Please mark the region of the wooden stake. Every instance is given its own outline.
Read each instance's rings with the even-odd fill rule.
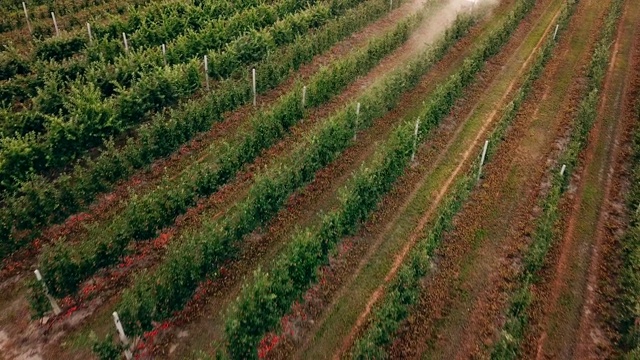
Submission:
[[[128,42],[127,40],[126,33],[123,32],[122,35],[123,36],[123,40],[125,48],[125,52],[128,53],[129,53],[129,49]]]
[[[209,77],[208,70],[208,59],[207,55],[204,55],[204,65],[205,75],[206,85],[207,91],[210,91]]]
[[[416,124],[414,132],[414,140],[412,156],[411,158],[411,162],[414,162],[415,160],[415,155],[417,147],[418,134],[419,130],[420,119],[419,118],[416,120]]]
[[[89,22],[87,22],[86,25],[88,33],[89,41],[90,45],[91,44],[93,40],[92,37],[91,27]]]
[[[22,4],[26,20],[26,21],[28,28],[30,34],[32,34],[32,30],[28,14],[25,2],[22,2]]]
[[[59,32],[58,24],[57,23],[54,12],[51,12],[51,14],[53,21],[56,33],[56,36],[58,36],[60,35]]]
[[[486,140],[484,146],[483,150],[479,167],[478,175],[477,179],[479,180],[481,175],[483,165],[485,160],[489,142],[490,141]]]
[[[130,350],[128,349],[129,341],[125,333],[118,315],[117,312],[113,312],[112,314],[114,321],[116,327],[119,334],[119,337],[121,341],[125,346],[125,355],[127,359],[132,359],[132,354]]]
[[[253,98],[253,105],[254,107],[257,106],[257,99],[256,80],[256,70],[254,67],[252,70],[252,80]]]
[[[37,268],[34,272],[35,275],[37,280],[42,283],[45,295],[49,301],[55,315],[59,315],[62,312],[55,299],[49,294],[48,289],[46,285],[46,283],[44,283],[43,278],[41,274]]]

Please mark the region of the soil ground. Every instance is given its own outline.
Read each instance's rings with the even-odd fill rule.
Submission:
[[[562,166],[557,161],[572,129],[578,104],[586,90],[586,69],[611,0],[580,0],[548,63],[493,156],[434,257],[432,270],[423,281],[419,303],[387,349],[391,358],[487,359],[505,321],[505,313],[540,211],[540,200],[547,193],[551,174]],[[267,357],[308,359],[343,358],[368,323],[370,315],[416,242],[428,230],[442,201],[456,180],[468,170],[520,85],[544,39],[551,36],[565,0],[539,0],[498,55],[490,59],[452,112],[417,151],[416,159],[357,235],[343,239],[328,266],[322,267],[320,279],[283,319],[293,327]],[[534,293],[526,335],[521,352],[524,358],[598,359],[617,357],[613,302],[616,292],[617,257],[627,218],[623,199],[628,188],[629,138],[635,125],[632,108],[640,87],[640,1],[626,0],[603,89],[597,119],[561,207],[562,217],[557,227],[558,236]],[[132,255],[83,284],[92,295],[62,300],[66,315],[35,321],[29,319],[24,283],[37,255],[37,247],[18,255],[0,274],[0,359],[90,358],[91,337],[114,333],[110,313],[135,274],[142,269],[152,269],[162,261],[166,244],[199,227],[203,220],[221,216],[248,192],[255,176],[291,152],[315,126],[437,39],[461,5],[456,1],[442,0],[441,5],[435,5],[411,39],[328,103],[310,111],[305,119],[215,194],[202,200],[155,239],[138,242]],[[202,283],[192,301],[166,323],[158,324],[146,343],[148,358],[189,358],[214,357],[224,346],[224,320],[230,304],[257,268],[267,269],[296,231],[319,224],[320,215],[338,206],[339,191],[356,169],[370,161],[378,146],[401,121],[412,118],[438,85],[463,65],[463,61],[512,8],[516,0],[501,0],[421,79],[417,87],[402,96],[398,106],[363,132],[333,163],[317,172],[313,181],[293,194],[270,224],[246,237],[236,257],[224,265],[219,276]],[[308,79],[324,66],[345,56],[419,9],[423,0],[411,0],[305,65],[280,86],[258,97],[261,107],[245,106],[224,116],[224,120],[165,159],[121,182],[111,193],[103,194],[89,210],[45,231],[42,243],[65,235],[77,242],[89,236],[88,225],[104,226],[125,207],[132,195],[149,193],[164,177],[175,178],[191,164],[211,160],[210,145],[234,136],[251,115],[272,104],[293,87],[295,81]]]
[[[519,256],[527,242],[537,211],[537,200],[544,191],[548,170],[554,167],[554,161],[571,121],[571,115],[579,99],[584,66],[589,60],[591,47],[595,39],[592,35],[604,13],[606,2],[581,1],[544,74],[534,86],[533,96],[526,102],[503,143],[497,151],[496,158],[487,166],[484,181],[455,220],[455,228],[445,239],[435,261],[437,270],[425,280],[423,295],[417,309],[390,350],[393,358],[421,357],[432,358],[486,358],[491,345],[498,335],[512,282],[518,272]],[[570,69],[563,67],[565,63],[577,64]]]
[[[537,358],[594,359],[617,357],[615,346],[617,335],[609,320],[613,311],[611,299],[615,296],[615,282],[618,260],[615,256],[611,257],[624,230],[625,216],[624,191],[627,187],[624,176],[628,169],[629,139],[635,121],[633,108],[638,84],[633,82],[637,77],[633,75],[638,66],[640,31],[637,25],[640,20],[640,2],[626,1],[615,41],[612,47],[612,56],[603,88],[597,120],[589,136],[589,145],[580,158],[580,166],[572,178],[572,191],[563,204],[563,220],[559,227],[562,231],[562,237],[548,266],[547,281],[538,291],[540,313],[528,339],[538,347],[528,347],[529,356]]]

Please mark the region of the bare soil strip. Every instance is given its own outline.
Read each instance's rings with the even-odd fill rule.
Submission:
[[[217,193],[202,201],[185,215],[178,218],[175,224],[164,230],[160,238],[136,244],[134,262],[130,264],[127,258],[120,264],[97,275],[110,283],[109,287],[100,291],[97,297],[87,304],[74,303],[69,306],[74,314],[61,318],[53,328],[51,322],[43,327],[29,320],[29,306],[25,297],[24,276],[33,276],[29,271],[6,279],[0,287],[4,289],[0,302],[11,310],[4,313],[11,318],[21,313],[21,321],[7,323],[10,327],[2,327],[10,334],[21,334],[23,349],[28,348],[31,342],[33,348],[45,346],[37,343],[45,342],[47,354],[59,354],[78,351],[77,358],[86,358],[89,345],[88,336],[93,330],[100,336],[112,330],[113,326],[110,315],[114,304],[119,297],[119,290],[129,282],[130,276],[140,269],[154,266],[162,256],[162,248],[156,248],[158,239],[169,240],[182,231],[199,224],[202,216],[220,216],[223,209],[229,206],[246,191],[252,181],[252,174],[292,148],[298,139],[315,124],[342,106],[345,102],[361,93],[377,79],[393,69],[414,53],[419,51],[439,35],[430,28],[424,26],[421,33],[413,37],[408,43],[386,59],[375,69],[366,76],[359,79],[333,101],[313,111],[301,125],[293,129],[292,134],[264,154],[240,174],[237,179]],[[423,0],[412,0],[388,17],[373,24],[363,31],[334,47],[331,52],[314,59],[314,63],[304,68],[298,75],[309,77],[323,65],[349,53],[354,47],[366,43],[369,39],[386,31],[421,7]],[[84,232],[88,221],[69,221],[69,227],[63,226],[55,232],[69,236],[77,236]],[[273,102],[293,84],[294,74],[288,83],[266,95]],[[177,162],[184,161],[185,167],[192,159],[191,153],[180,151],[172,158]],[[239,116],[243,112],[255,112],[255,109],[248,108],[232,114],[227,127],[233,127],[231,122],[243,120],[247,116]],[[375,147],[375,143],[366,143],[367,133],[362,135],[361,147],[368,147],[369,153]],[[125,183],[119,190],[127,195],[119,200],[125,201],[129,194]],[[134,177],[133,182],[141,184],[147,182],[138,177]],[[117,206],[108,210],[109,215],[117,212]],[[440,23],[442,19],[431,19],[428,23]],[[211,140],[200,139],[196,147]],[[327,182],[336,181],[336,176],[326,178]],[[61,337],[70,341],[51,341]],[[154,169],[162,168],[160,164],[154,164]],[[166,160],[160,160],[162,164],[167,165]],[[158,174],[167,174],[164,169]],[[343,171],[345,178],[349,172]],[[113,193],[108,196],[119,197]],[[55,334],[53,340],[49,334]],[[201,145],[200,150],[207,148]],[[230,299],[236,295],[230,294]],[[15,339],[6,343],[11,344]]]
[[[337,190],[350,178],[352,171],[368,160],[375,150],[377,143],[385,139],[404,114],[413,110],[418,99],[432,92],[436,85],[462,63],[469,46],[478,36],[477,29],[464,39],[424,78],[418,87],[404,96],[400,106],[379,121],[370,129],[358,135],[358,140],[354,146],[348,149],[332,164],[318,172],[314,180],[310,184],[290,198],[284,210],[262,231],[257,231],[249,237],[238,258],[226,267],[224,277],[207,286],[210,290],[202,301],[185,309],[185,316],[180,316],[175,329],[167,333],[168,337],[156,351],[171,351],[171,356],[179,359],[194,348],[211,354],[221,347],[224,340],[224,311],[235,298],[245,277],[249,277],[252,271],[259,267],[267,267],[296,229],[311,226],[321,220],[317,215],[328,211],[338,204]],[[446,25],[446,21],[435,11],[433,20],[427,20],[424,26],[417,30],[412,40],[405,46],[382,63],[375,71],[352,86],[352,91],[362,91],[366,86],[403,62],[411,53],[415,53],[427,43],[432,42]],[[285,153],[287,148],[278,145],[275,151]],[[349,99],[341,97],[336,100],[336,104],[342,104]],[[300,136],[293,133],[288,141],[293,141]],[[179,332],[187,333],[189,336],[176,337]],[[200,309],[197,315],[191,311],[196,308]]]
[[[426,158],[437,158],[432,164],[440,164],[443,168],[434,174],[427,170],[427,175],[420,174],[421,179],[408,184],[401,180],[404,186],[408,186],[414,191],[409,198],[400,208],[387,209],[386,203],[380,207],[393,212],[394,216],[392,221],[382,223],[388,225],[386,229],[381,229],[381,226],[375,226],[379,229],[374,231],[379,235],[371,234],[365,236],[377,238],[365,242],[372,243],[373,250],[369,249],[369,255],[359,263],[360,265],[354,270],[349,269],[349,277],[354,273],[359,273],[363,268],[363,264],[367,264],[363,272],[365,273],[372,268],[379,267],[379,262],[386,259],[379,259],[386,256],[387,265],[392,272],[387,278],[388,281],[393,275],[393,264],[389,263],[389,259],[393,259],[395,255],[390,257],[390,254],[400,254],[398,258],[402,257],[402,253],[408,250],[398,246],[390,248],[386,245],[394,241],[386,237],[398,235],[392,233],[398,229],[392,229],[394,224],[398,221],[398,216],[404,213],[407,207],[415,207],[415,203],[409,206],[412,201],[417,202],[422,202],[421,206],[430,205],[437,202],[438,195],[443,196],[447,191],[440,191],[442,182],[450,182],[463,167],[470,154],[474,155],[480,142],[482,135],[494,119],[497,112],[493,106],[505,102],[505,97],[513,89],[517,72],[525,67],[526,59],[531,53],[542,33],[549,28],[549,22],[554,16],[554,12],[550,12],[548,20],[540,28],[534,41],[516,57],[510,60],[519,59],[512,64],[510,63],[509,69],[498,82],[505,93],[501,92],[494,94],[493,98],[477,103],[473,102],[471,108],[480,107],[484,115],[491,113],[486,119],[482,116],[482,121],[476,120],[474,126],[464,129],[463,141],[456,135],[452,137],[447,137],[445,149],[440,148],[431,156]],[[354,306],[363,307],[366,313],[367,306],[363,303],[372,293],[377,295],[375,287],[371,288],[371,283],[377,286],[377,282],[364,276],[358,276],[361,281],[355,281],[355,277],[348,280],[346,285],[342,286],[342,290],[336,295],[336,301],[329,305],[329,314],[315,322],[319,324],[310,335],[305,336],[309,341],[303,345],[296,356],[302,358],[330,356],[330,351],[338,351],[335,355],[340,355],[341,342],[336,343],[331,339],[339,339],[350,338],[349,333],[353,324],[358,322],[355,310],[350,308]],[[498,69],[502,67],[501,63],[510,56],[503,54],[497,65],[493,64],[487,72],[493,75],[499,73]],[[384,282],[384,273],[378,272],[374,275],[380,278],[379,282]],[[428,187],[421,189],[421,185],[426,181],[426,177],[430,177]],[[413,226],[420,221],[420,211],[413,220]],[[454,149],[445,158],[444,154],[448,153],[448,147],[455,143]],[[520,30],[520,38],[525,36],[527,31]],[[510,48],[516,47],[521,43],[514,41]],[[429,216],[427,215],[422,220],[425,226]],[[378,250],[383,239],[388,241]],[[454,175],[448,179],[449,171],[453,171]],[[462,131],[462,127],[458,128],[456,124],[457,134]],[[421,192],[417,199],[411,199],[416,197],[416,192]],[[486,72],[480,77],[485,80]],[[478,104],[492,104],[483,107]],[[378,253],[372,258],[372,252]],[[467,109],[463,114],[471,110]],[[409,212],[416,210],[411,208]],[[446,127],[453,125],[449,123]],[[365,314],[362,318],[367,318]],[[485,86],[485,82],[481,81]]]
[[[363,46],[373,37],[380,35],[391,28],[398,22],[416,12],[424,0],[412,0],[406,2],[391,13],[337,44],[328,51],[314,58],[311,63],[304,65],[279,86],[258,96],[258,109],[249,104],[224,115],[224,121],[214,124],[210,130],[197,136],[168,157],[157,160],[147,168],[139,171],[129,178],[117,184],[112,191],[99,196],[87,211],[69,217],[64,223],[51,226],[44,231],[36,243],[41,244],[50,242],[64,236],[68,239],[80,239],[87,234],[87,226],[103,226],[123,209],[133,194],[142,195],[156,188],[165,177],[174,178],[194,162],[204,161],[208,148],[215,140],[230,137],[258,111],[273,104],[284,94],[291,90],[298,79],[303,81],[311,77],[323,67]],[[40,248],[38,247],[17,252],[12,258],[3,262],[3,267],[0,271],[0,280],[4,280],[32,266]],[[295,126],[292,132],[309,130],[314,121],[306,121]]]
[[[203,313],[208,315],[204,324],[197,323],[196,330],[186,332],[194,335],[196,344],[211,344],[222,337],[223,314],[219,312],[223,305],[234,299],[242,278],[260,265],[266,263],[278,250],[287,238],[283,233],[293,231],[293,226],[315,218],[318,211],[326,210],[331,203],[325,199],[335,199],[335,190],[345,181],[352,170],[375,149],[376,141],[386,137],[392,126],[400,117],[389,116],[372,129],[361,134],[355,149],[347,151],[338,165],[319,172],[317,180],[308,187],[311,195],[296,195],[291,199],[287,208],[274,224],[270,225],[265,234],[259,231],[250,237],[247,246],[247,253],[243,253],[238,260],[224,269],[223,279],[205,285],[214,292],[206,309],[197,302],[178,316],[178,323],[187,323],[193,318],[198,319]],[[127,284],[127,275],[119,282],[100,294],[73,317],[62,319],[62,324],[57,325],[58,332],[61,327],[72,331],[64,338],[70,341],[50,343],[46,350],[48,354],[75,353],[79,358],[86,356],[88,335],[94,330],[100,337],[113,329],[109,313],[119,296],[117,291]],[[220,216],[223,210],[245,191],[252,181],[251,173],[258,170],[292,148],[303,133],[303,129],[296,128],[293,133],[262,156],[232,183],[217,194],[202,202],[185,217],[181,217],[174,227],[166,231],[168,239],[175,237],[178,232],[197,225],[202,216]],[[425,24],[407,44],[382,62],[374,71],[360,79],[332,102],[314,111],[304,123],[308,126],[322,119],[360,93],[379,78],[393,69],[436,38],[445,25],[442,18],[433,19],[425,21]],[[154,350],[160,353],[172,353],[179,358],[185,355],[182,351],[189,351],[188,346],[194,343],[180,330],[162,332],[158,338],[159,346]],[[129,274],[140,268],[153,266],[162,256],[149,255],[130,263]],[[441,66],[430,75],[430,81],[425,82],[432,89],[437,82],[446,76]],[[143,254],[153,249],[155,241],[141,243],[138,252]],[[112,275],[121,275],[122,270],[119,266],[101,275],[108,281]],[[460,65],[462,57],[456,61],[448,62],[447,66]],[[177,352],[172,337],[182,345]],[[305,210],[303,217],[298,214],[301,209]],[[23,300],[19,307],[27,308]],[[22,328],[30,326],[26,322]],[[314,200],[319,204],[316,208]]]
[[[561,138],[570,120],[569,111],[564,111],[564,116],[556,116],[560,109],[570,109],[578,102],[578,97],[572,95],[579,87],[580,65],[570,70],[563,67],[565,61],[584,65],[589,59],[589,35],[597,26],[602,7],[594,2],[586,1],[580,5],[545,74],[534,86],[534,97],[526,103],[492,163],[486,168],[486,178],[480,190],[476,191],[457,219],[454,231],[447,237],[437,259],[435,274],[426,280],[424,293],[416,312],[391,348],[392,357],[399,358],[424,356],[430,358],[488,358],[487,347],[496,337],[507,299],[506,294],[517,271],[518,263],[517,258],[530,230],[532,215],[548,169],[557,153],[557,140]]]
[[[473,140],[470,147],[462,155],[462,160],[440,189],[435,198],[432,205],[419,221],[408,241],[404,246],[401,251],[394,259],[393,265],[385,277],[384,281],[369,300],[364,312],[359,316],[357,321],[351,332],[342,345],[341,350],[334,355],[334,359],[339,358],[351,345],[355,336],[360,330],[368,317],[375,304],[383,294],[385,285],[389,283],[396,275],[400,267],[405,260],[408,254],[425,230],[425,228],[450,188],[462,170],[465,165],[470,159],[481,142],[481,138],[488,133],[488,129],[498,119],[499,109],[505,106],[516,85],[532,60],[546,37],[552,29],[554,20],[558,17],[559,11],[553,15],[553,19],[546,26],[542,35],[518,71],[517,76],[513,76],[513,79],[499,101],[493,104],[494,110],[488,115],[482,127]],[[515,55],[509,62],[510,65],[514,65]],[[465,122],[469,121],[472,115],[479,115],[471,113]],[[426,180],[426,175],[421,182],[423,184]],[[459,137],[456,142],[463,141]]]
[[[560,358],[591,359],[610,358],[615,355],[616,333],[606,321],[609,316],[606,312],[612,310],[605,300],[612,295],[607,287],[614,282],[616,271],[603,265],[604,255],[611,252],[622,232],[624,221],[624,196],[620,179],[628,165],[623,145],[627,144],[634,119],[631,77],[632,63],[640,42],[640,29],[637,25],[640,20],[640,3],[628,0],[625,5],[604,87],[597,121],[589,136],[589,145],[581,158],[581,166],[571,182],[577,188],[564,205],[565,214],[564,231],[559,259],[553,278],[545,328],[535,358]]]

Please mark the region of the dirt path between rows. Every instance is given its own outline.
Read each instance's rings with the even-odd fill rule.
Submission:
[[[212,353],[218,348],[224,339],[224,310],[237,295],[243,278],[249,278],[254,268],[267,266],[279,251],[296,229],[309,226],[320,221],[318,215],[328,211],[338,204],[338,190],[350,178],[352,171],[368,160],[375,151],[378,143],[386,138],[394,126],[418,103],[415,99],[424,97],[455,68],[461,64],[469,44],[476,35],[471,34],[461,41],[451,52],[425,76],[420,85],[415,89],[402,96],[399,106],[374,124],[372,128],[358,135],[358,141],[331,164],[317,173],[315,179],[306,187],[292,196],[285,207],[267,227],[267,231],[258,231],[250,236],[238,260],[228,267],[224,285],[208,298],[201,314],[194,317],[186,316],[183,325],[188,337],[175,338],[177,343],[166,342],[162,347],[167,351],[173,349],[172,356],[178,358],[185,355],[184,351],[193,347]],[[413,54],[418,53],[425,43],[434,41],[440,32],[453,17],[446,18],[437,15],[442,12],[437,11],[431,15],[435,21],[427,20],[408,43],[387,59],[371,74],[359,80],[351,87],[353,91],[360,92],[377,78],[397,67]],[[341,105],[350,99],[341,96],[334,102]],[[301,135],[293,133],[287,141],[294,141]],[[278,152],[285,151],[278,145]],[[177,327],[173,333],[181,332]]]
[[[484,358],[504,320],[502,314],[507,303],[509,290],[518,271],[519,262],[518,257],[526,243],[535,216],[537,199],[544,188],[547,170],[553,165],[558,152],[558,140],[562,138],[570,121],[569,111],[561,111],[576,106],[579,97],[574,95],[580,87],[580,66],[589,60],[588,44],[576,46],[575,42],[585,38],[596,28],[598,8],[594,1],[579,4],[564,38],[560,42],[544,74],[534,86],[534,94],[525,104],[492,162],[486,167],[486,177],[480,189],[475,191],[456,219],[454,229],[445,239],[435,261],[437,270],[425,281],[424,290],[416,312],[409,320],[390,350],[391,358],[412,358],[423,356],[430,358]],[[564,68],[564,60],[579,64],[570,70]],[[565,113],[558,118],[557,112]]]
[[[634,77],[631,73],[633,59],[637,57],[640,41],[638,24],[640,20],[640,2],[625,1],[621,23],[618,29],[611,60],[604,86],[597,121],[589,136],[589,145],[581,157],[580,166],[571,182],[577,189],[564,208],[566,221],[559,260],[556,268],[548,306],[546,328],[553,332],[553,336],[546,336],[549,332],[545,330],[541,335],[536,358],[560,358],[591,359],[611,358],[615,353],[616,332],[606,321],[609,316],[604,312],[612,310],[605,299],[612,298],[612,287],[607,285],[615,282],[616,268],[603,266],[603,256],[611,253],[622,232],[624,221],[624,200],[623,185],[620,178],[628,166],[628,150],[621,147],[629,144],[630,131],[634,121],[632,83]],[[616,264],[615,258],[611,258],[606,262]],[[560,298],[573,300],[559,302]]]
[[[375,152],[376,144],[386,138],[392,128],[401,118],[402,111],[394,110],[389,114],[375,122],[373,126],[359,134],[357,142],[340,155],[338,159],[328,166],[318,171],[313,181],[291,197],[283,209],[263,230],[254,232],[242,247],[241,256],[226,268],[225,285],[209,298],[202,314],[194,317],[186,316],[182,322],[190,336],[178,339],[179,350],[190,349],[189,343],[195,343],[197,348],[210,348],[210,344],[220,344],[224,337],[224,313],[219,309],[226,309],[232,300],[236,297],[243,279],[248,278],[254,269],[267,266],[298,228],[304,228],[319,221],[318,215],[328,211],[338,203],[337,191],[350,178],[352,171],[369,158]],[[365,90],[373,83],[397,67],[437,38],[443,26],[443,21],[448,21],[433,15],[421,26],[407,43],[386,59],[368,75],[359,79],[327,106],[317,110],[309,118],[311,122],[323,119]],[[277,161],[279,156],[285,156],[304,134],[296,130],[250,166],[247,172],[257,171],[269,163],[265,158]],[[429,76],[432,81],[423,91],[432,91],[441,76],[432,70]],[[179,358],[184,355],[180,350],[171,355]],[[170,348],[172,344],[164,344]]]
[[[355,337],[361,329],[374,306],[383,294],[386,286],[396,275],[401,266],[404,262],[408,254],[423,233],[425,228],[453,183],[472,156],[474,156],[479,145],[482,139],[486,134],[488,129],[498,118],[499,110],[506,105],[508,97],[512,94],[514,88],[520,80],[520,78],[530,64],[544,40],[551,30],[553,25],[553,21],[558,17],[560,12],[558,11],[546,28],[542,36],[518,71],[518,76],[514,77],[499,102],[495,104],[495,108],[489,116],[478,133],[460,159],[460,163],[442,186],[436,195],[433,203],[427,212],[422,216],[408,241],[394,260],[391,268],[385,277],[384,282],[373,294],[367,303],[364,312],[360,314],[353,328],[349,335],[344,341],[339,351],[334,354],[333,358],[338,359],[347,351],[353,342]],[[440,154],[445,155],[446,151]],[[414,197],[410,196],[409,201]],[[472,112],[467,119],[471,117]],[[416,191],[420,187],[416,187]],[[421,183],[427,179],[425,178]]]
[[[83,212],[70,216],[65,222],[51,226],[43,231],[42,235],[29,247],[18,252],[2,263],[3,267],[0,271],[1,289],[7,280],[22,272],[28,271],[33,265],[42,245],[62,237],[77,240],[87,236],[87,226],[92,225],[104,226],[125,207],[132,195],[143,195],[155,189],[165,177],[175,177],[193,163],[203,158],[212,143],[217,140],[231,138],[241,126],[260,110],[276,103],[278,99],[292,89],[297,80],[307,80],[323,67],[365,45],[371,38],[379,35],[390,29],[398,22],[416,12],[423,0],[410,0],[388,14],[338,43],[329,50],[317,56],[310,62],[291,74],[281,85],[258,96],[258,109],[249,104],[223,115],[223,121],[212,125],[210,130],[200,134],[169,156],[157,160],[147,167],[138,171],[128,179],[120,181],[111,191],[98,196],[92,205]],[[303,131],[310,128],[313,123],[308,121],[298,125],[291,131]]]
[[[322,313],[324,311],[316,307],[316,309],[312,309],[310,317],[317,320],[312,321],[317,325],[314,325],[310,333],[302,335],[298,334],[296,336],[303,336],[303,339],[307,338],[307,343],[303,344],[299,344],[299,343],[299,339],[294,342],[299,345],[295,346],[293,344],[289,343],[289,348],[296,347],[298,351],[296,357],[301,357],[310,356],[312,355],[306,354],[303,350],[309,346],[308,340],[309,341],[314,338],[314,334],[322,325],[326,320],[326,316],[322,316],[318,321],[317,317],[318,313]],[[355,270],[353,269],[346,270],[341,266],[345,264],[341,264],[338,267],[342,268],[345,273],[342,274],[342,276],[347,276],[347,273],[349,277],[360,272],[357,270],[362,268],[363,264],[367,263],[366,259],[364,260],[360,257],[356,257],[355,261],[359,261],[357,266]],[[442,157],[442,154],[446,152],[446,146],[445,149],[439,148],[435,153],[431,152],[433,156],[428,156],[428,158],[433,159],[427,163],[432,164],[438,163],[437,157]],[[343,293],[346,288],[352,288],[348,285],[342,285],[339,284],[331,287],[339,287],[342,289],[332,298],[338,299],[342,297]],[[497,65],[493,67],[494,71],[488,71],[491,76],[482,75],[481,78],[489,82],[491,77],[497,73],[496,68],[500,69],[501,65]],[[421,173],[422,180],[418,181],[412,181],[410,185],[405,183],[405,181],[401,181],[403,184],[403,189],[405,185],[409,185],[411,189],[414,188],[416,182],[419,184],[425,180],[424,176],[424,172]],[[379,235],[374,237],[378,238],[377,239],[378,244],[382,238],[380,235],[386,232],[383,230],[378,230],[375,232]],[[449,134],[446,138],[448,142],[447,148],[456,136],[452,136]],[[346,279],[340,279],[333,275],[331,281],[335,281],[341,283]],[[335,302],[321,307],[324,308],[330,309],[337,305],[335,303]],[[394,217],[403,212],[401,206],[400,210],[396,209],[393,211]],[[288,357],[291,355],[283,355],[289,353],[285,351],[285,352],[278,355],[279,358]],[[376,244],[371,244],[366,247],[377,248]],[[384,204],[380,209],[387,209],[390,207]],[[358,247],[358,243],[360,240],[355,241],[355,246]],[[350,258],[345,261],[350,261],[355,260]],[[371,255],[371,249],[368,249],[369,254]],[[313,356],[319,355],[316,351]],[[476,144],[478,139],[480,135],[476,138]],[[370,243],[372,241],[366,241],[365,239],[366,243]],[[348,281],[347,283],[351,282],[353,279]],[[460,128],[456,127],[459,132]],[[448,127],[452,125],[444,125]],[[395,221],[391,221],[392,225]],[[330,310],[326,312],[330,314]],[[432,160],[436,158],[435,162]],[[367,235],[367,237],[373,237],[368,235]],[[482,83],[486,85],[484,81]],[[471,97],[475,99],[475,96]],[[485,124],[485,128],[486,126],[489,124]],[[386,215],[382,216],[386,218]],[[384,223],[387,223],[386,219]],[[339,347],[335,348],[339,350]],[[330,354],[324,354],[327,356]],[[460,121],[463,123],[465,121]],[[367,258],[371,256],[366,256]],[[479,133],[482,134],[482,131]],[[304,352],[306,355],[303,355]],[[397,220],[397,216],[395,219]],[[429,173],[429,171],[426,172]]]
[[[379,66],[367,75],[360,78],[333,101],[312,111],[303,124],[294,128],[291,134],[259,158],[233,181],[211,197],[204,199],[196,206],[190,209],[186,215],[180,217],[156,239],[137,243],[134,256],[124,259],[123,263],[99,273],[95,280],[104,280],[110,282],[105,289],[95,289],[101,293],[88,303],[73,303],[67,306],[75,312],[74,316],[63,316],[51,330],[51,323],[40,329],[29,320],[25,290],[22,285],[23,275],[14,276],[5,281],[2,286],[7,296],[1,296],[0,301],[12,310],[5,315],[12,317],[22,313],[26,316],[18,316],[24,321],[10,322],[11,328],[9,334],[22,334],[28,338],[20,340],[21,348],[45,348],[45,352],[52,356],[70,353],[61,347],[67,347],[66,340],[85,337],[93,328],[101,336],[113,326],[108,314],[119,297],[119,291],[129,283],[131,275],[143,268],[152,267],[160,261],[167,242],[189,228],[196,226],[201,222],[203,216],[218,216],[246,191],[253,177],[252,173],[260,169],[292,148],[303,134],[350,99],[363,92],[371,83],[403,62],[409,56],[426,46],[421,41],[433,40],[437,36],[436,32],[421,39],[414,37],[402,48],[381,62]],[[414,0],[409,2],[391,16],[377,22],[336,46],[328,53],[317,58],[301,72],[303,76],[310,76],[323,65],[348,53],[357,45],[362,45],[372,37],[377,36],[392,27],[399,21],[418,9],[423,0]],[[374,143],[365,143],[370,131],[366,131],[361,135],[363,140],[358,147],[361,152],[365,147],[374,148]],[[287,84],[269,94],[274,103],[280,94],[285,92]],[[87,221],[76,221],[71,225],[81,233]],[[83,358],[87,357],[86,344],[77,353],[75,358]],[[5,343],[8,347],[17,340],[10,340]],[[65,228],[63,232],[73,233],[73,229]],[[178,156],[189,157],[186,153],[179,152]],[[90,287],[95,281],[91,280],[86,284]],[[140,182],[140,178],[134,177],[134,182]],[[49,344],[31,344],[43,341]],[[346,176],[348,167],[342,173]],[[336,180],[335,176],[325,178]],[[63,341],[51,341],[56,339],[63,339]],[[232,116],[239,116],[237,112]],[[25,261],[24,266],[29,266]]]

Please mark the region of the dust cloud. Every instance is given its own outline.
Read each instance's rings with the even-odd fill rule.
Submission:
[[[430,3],[430,9],[427,9],[425,20],[409,41],[411,45],[412,53],[423,50],[427,46],[435,41],[444,33],[446,29],[450,28],[457,17],[462,14],[481,14],[490,16],[492,9],[500,3],[500,0],[427,0],[415,0],[409,4],[411,11],[416,12],[420,11],[423,7]]]

